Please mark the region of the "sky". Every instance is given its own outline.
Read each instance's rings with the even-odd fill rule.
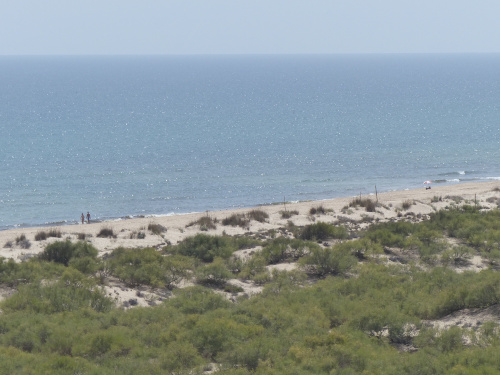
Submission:
[[[1,0],[0,5],[0,55],[145,55],[222,54],[335,54],[358,53],[500,53],[500,0],[249,0]]]

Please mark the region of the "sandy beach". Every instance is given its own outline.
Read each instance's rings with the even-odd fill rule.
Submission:
[[[378,202],[376,212],[368,212],[362,207],[346,208],[356,197],[346,197],[327,200],[290,203],[258,207],[270,216],[265,222],[251,221],[247,228],[235,227],[221,224],[222,220],[234,214],[243,214],[257,208],[248,208],[158,217],[150,217],[84,224],[49,227],[22,228],[0,231],[0,256],[20,261],[38,254],[49,243],[66,239],[76,241],[83,236],[103,255],[119,247],[134,248],[153,247],[160,248],[169,243],[175,244],[187,237],[201,232],[200,225],[191,225],[207,214],[218,222],[216,228],[203,232],[215,235],[235,235],[247,233],[264,233],[286,227],[289,220],[299,227],[318,221],[333,223],[341,221],[350,223],[374,220],[382,221],[395,220],[402,217],[413,220],[420,220],[437,210],[455,205],[476,204],[489,208],[497,207],[500,202],[500,181],[477,183],[465,183],[442,186],[434,186],[428,190],[424,187],[417,189],[366,195],[362,196]],[[62,234],[60,238],[50,237],[44,240],[35,241],[36,234],[54,229]],[[150,224],[158,224],[168,229],[160,234],[154,234],[147,229]],[[103,228],[111,229],[116,237],[103,238],[97,236]],[[323,214],[310,215],[310,209],[321,206],[327,211]],[[29,248],[15,242],[23,234],[29,243]],[[284,210],[299,212],[288,218],[281,218]],[[407,208],[402,208],[405,202]]]

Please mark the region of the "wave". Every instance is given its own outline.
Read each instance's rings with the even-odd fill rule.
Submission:
[[[433,183],[437,184],[441,183],[462,182],[471,182],[476,181],[491,180],[495,180],[500,181],[500,177],[471,177],[469,178],[459,178],[443,179],[439,179],[433,180]]]
[[[464,175],[470,175],[475,173],[477,172],[473,171],[460,170],[458,171],[454,171],[446,172],[438,174],[438,176],[447,176]]]

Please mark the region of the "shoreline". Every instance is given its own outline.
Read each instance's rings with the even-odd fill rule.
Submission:
[[[143,247],[154,247],[159,248],[169,243],[175,244],[187,237],[202,233],[217,235],[241,235],[249,232],[256,233],[285,228],[289,220],[299,227],[318,221],[334,223],[344,218],[354,222],[366,219],[381,221],[397,220],[403,217],[422,217],[443,208],[466,203],[475,204],[474,200],[483,207],[496,208],[500,202],[500,181],[480,182],[435,186],[428,190],[424,187],[416,189],[394,191],[361,195],[362,198],[378,199],[377,212],[366,212],[362,207],[345,208],[358,196],[353,196],[311,201],[290,202],[265,205],[216,211],[209,211],[192,213],[124,218],[83,224],[51,225],[8,229],[0,231],[0,257],[12,258],[18,261],[28,258],[42,251],[46,245],[55,241],[69,239],[76,242],[82,236],[96,247],[101,255],[109,252],[118,247],[138,248]],[[222,220],[234,214],[244,214],[252,210],[262,210],[270,216],[265,222],[251,221],[247,228],[225,226],[221,224]],[[207,215],[217,221],[216,229],[204,231],[194,222]],[[52,237],[36,242],[35,237],[38,232],[54,230],[61,232],[61,238]],[[155,235],[147,229],[150,224],[160,225],[168,230],[164,233]],[[102,228],[112,229],[116,238],[106,238],[96,237]],[[29,249],[16,245],[16,239],[23,234],[30,243]],[[309,209],[323,205],[327,213],[312,216]],[[291,218],[283,218],[281,213],[286,207],[286,211],[297,211]],[[403,202],[409,203],[411,207],[402,210]],[[136,238],[139,231],[144,234],[145,238]],[[12,246],[5,246],[10,242]]]
[[[265,207],[270,207],[283,206],[283,201],[277,202],[257,203],[247,206],[239,204],[229,208],[222,208],[213,210],[209,210],[186,212],[179,212],[139,214],[127,214],[122,216],[110,217],[100,217],[93,220],[93,223],[105,223],[117,221],[139,219],[150,219],[174,216],[179,216],[204,213],[209,212],[223,212],[231,210],[248,209],[255,209]],[[37,228],[41,229],[46,228],[54,228],[81,225],[79,218],[72,220],[63,220],[46,223],[38,223],[28,224],[24,223],[18,224],[7,224],[0,227],[0,233],[11,230]],[[467,179],[456,181],[439,182],[433,181],[433,189],[435,190],[439,188],[470,184],[485,184],[497,182],[500,187],[500,177],[492,177],[481,179]],[[284,202],[288,205],[300,203],[329,201],[332,200],[358,197],[358,194],[347,196],[341,194],[330,198],[324,198],[309,200],[294,200]],[[421,189],[420,187],[410,187],[410,188],[391,190],[379,190],[378,195],[407,191],[417,191]],[[375,196],[375,189],[371,192],[367,192],[367,188],[360,192],[363,197]]]

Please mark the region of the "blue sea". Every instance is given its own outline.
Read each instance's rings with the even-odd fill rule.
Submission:
[[[357,195],[400,189],[423,188],[423,181],[432,180],[434,185],[500,179],[500,55],[418,55],[203,56],[107,56],[0,57],[0,229],[28,226],[69,224],[78,222],[81,214],[89,211],[95,220],[109,220],[140,216],[177,214],[270,204],[285,201],[317,200]]]

